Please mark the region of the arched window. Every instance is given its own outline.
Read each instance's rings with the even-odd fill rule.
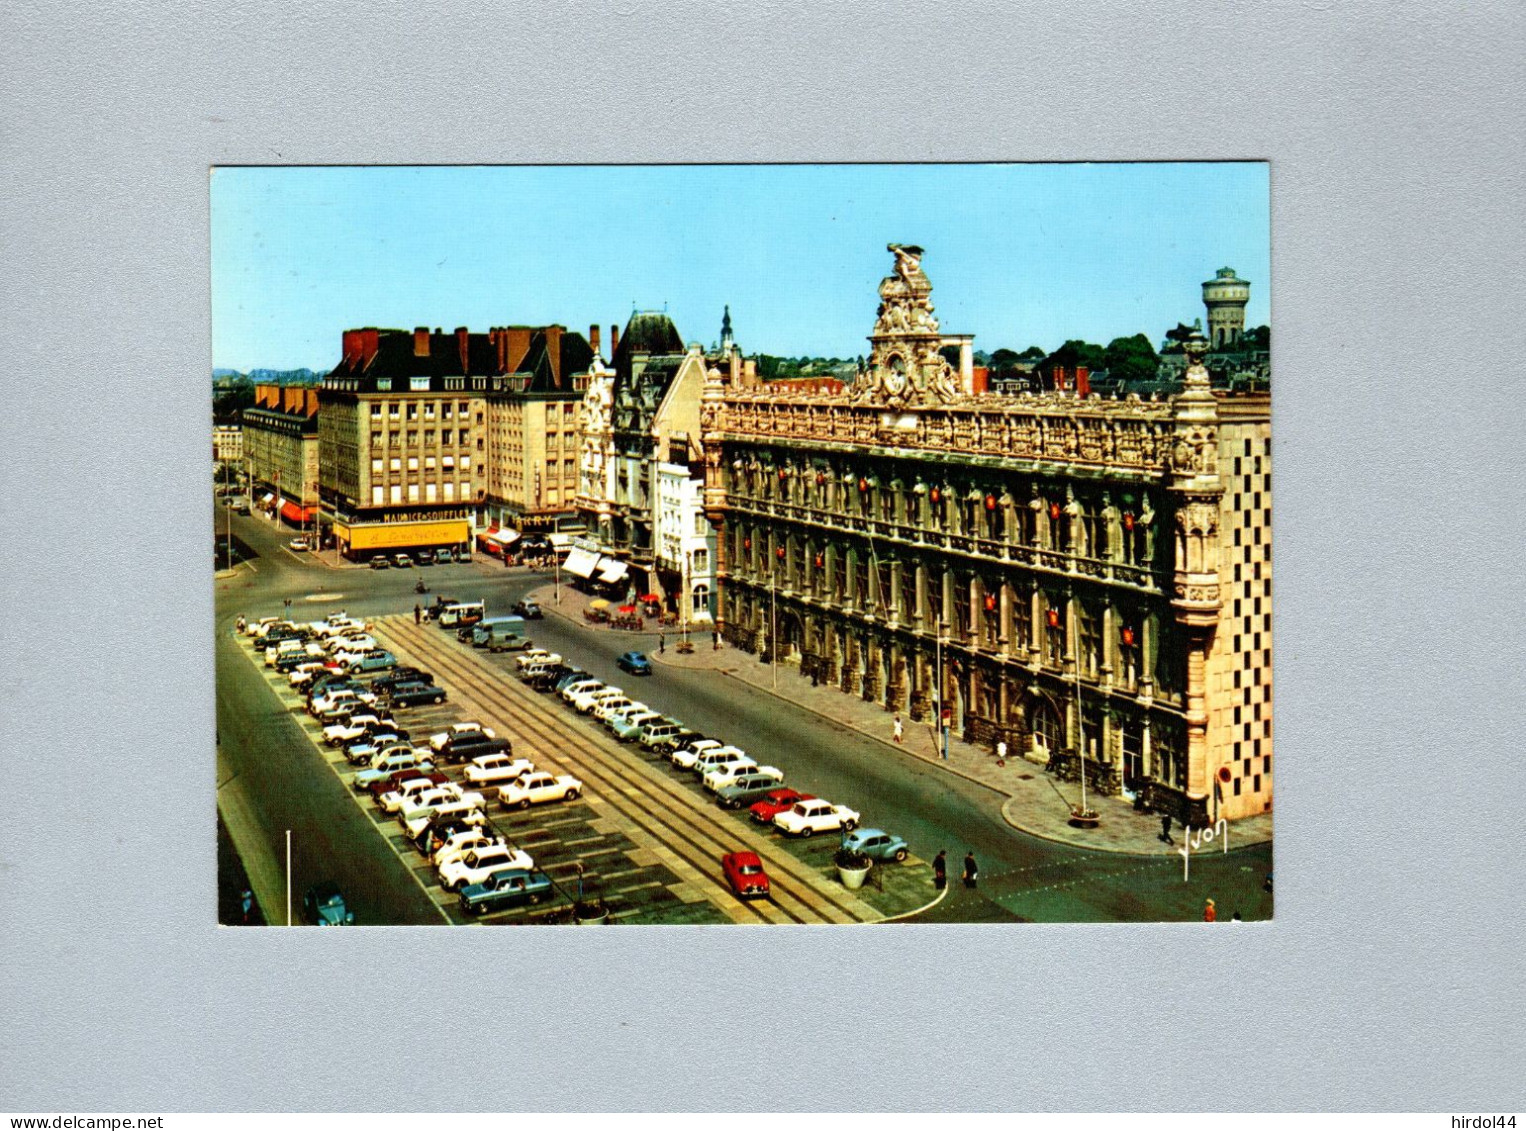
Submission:
[[[1065,747],[1064,730],[1058,714],[1047,700],[1036,699],[1029,709],[1029,729],[1032,736],[1034,753],[1046,757],[1057,753]]]
[[[696,613],[709,612],[709,585],[701,583],[693,587],[692,602],[692,611]]]

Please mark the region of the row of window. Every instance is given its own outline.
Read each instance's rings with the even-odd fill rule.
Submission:
[[[393,420],[405,418],[410,421],[417,420],[431,421],[436,419],[451,420],[454,412],[460,420],[469,420],[471,415],[469,402],[452,403],[426,402],[421,404],[417,402],[402,403],[394,401],[386,402],[386,413],[382,402],[372,401],[370,414],[372,418],[379,418],[384,415]],[[482,415],[479,411],[477,418],[481,423]]]
[[[380,457],[373,457],[371,461],[371,470],[373,474],[379,474],[386,470],[397,472],[402,470],[402,457],[393,456],[386,460]],[[441,467],[450,470],[456,468],[456,457],[452,455],[445,455],[439,458]],[[407,471],[420,471],[420,456],[407,457]],[[423,470],[436,470],[436,456],[425,456],[423,460]],[[471,469],[471,456],[463,454],[460,458],[459,465],[462,471]]]
[[[374,430],[370,435],[370,441],[373,448],[382,446],[384,435],[388,445],[395,447],[403,445],[414,446],[418,444],[421,433],[417,430],[409,430],[405,433],[394,431],[384,433]],[[453,443],[464,445],[470,445],[470,431],[466,429],[453,430],[445,429],[438,432],[438,443],[447,446]],[[427,429],[422,432],[424,445],[434,446],[437,441],[437,432],[432,429]],[[482,446],[479,439],[478,448]]]
[[[456,501],[458,486],[455,481],[445,481],[442,486],[432,482],[423,484],[413,483],[406,485],[406,503],[448,501]],[[373,506],[405,503],[404,486],[400,484],[393,484],[387,487],[373,484],[371,491],[371,502]],[[460,499],[466,500],[470,494],[470,484],[462,483],[459,488]]]

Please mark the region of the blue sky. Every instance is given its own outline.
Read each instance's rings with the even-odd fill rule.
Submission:
[[[1247,324],[1269,323],[1269,167],[1259,163],[1176,164],[587,167],[218,168],[211,177],[213,365],[230,368],[329,368],[338,361],[341,331],[358,326],[470,328],[558,322],[585,333],[591,323],[624,325],[633,309],[666,309],[686,341],[714,342],[729,302],[739,344],[747,353],[852,357],[866,352],[881,278],[892,269],[886,243],[920,244],[944,331],[975,334],[976,349],[1056,347],[1069,337],[1103,343],[1140,331],[1158,343],[1167,328],[1202,315],[1200,283],[1226,264],[1253,283]]]

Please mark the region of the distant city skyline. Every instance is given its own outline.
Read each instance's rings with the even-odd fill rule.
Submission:
[[[709,345],[718,338],[723,307],[730,305],[737,343],[749,354],[854,357],[867,352],[879,280],[891,269],[886,243],[919,244],[944,332],[974,334],[976,350],[1055,348],[1072,337],[1099,343],[1141,332],[1157,345],[1168,328],[1203,315],[1200,284],[1226,265],[1252,283],[1246,326],[1270,323],[1269,173],[1265,162],[1142,164],[216,168],[211,179],[213,368],[330,369],[337,362],[342,330],[363,326],[486,330],[493,325],[562,323],[573,331],[625,323],[633,310],[667,310],[685,341]]]

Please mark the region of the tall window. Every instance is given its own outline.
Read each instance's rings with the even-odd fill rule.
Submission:
[[[694,613],[707,612],[709,603],[709,585],[703,583],[693,586],[692,609]]]
[[[703,574],[708,572],[708,551],[705,549],[698,549],[693,552],[691,562],[691,572],[695,574]]]
[[[1100,613],[1089,601],[1078,599],[1075,603],[1077,622],[1079,633],[1079,661],[1082,673],[1085,677],[1093,679],[1099,678],[1101,663]]]

